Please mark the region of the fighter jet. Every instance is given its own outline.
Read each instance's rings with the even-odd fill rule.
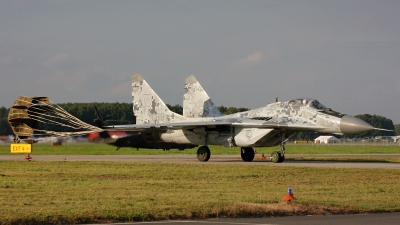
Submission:
[[[249,162],[254,159],[254,147],[263,147],[280,146],[280,150],[272,152],[271,160],[276,163],[282,163],[285,158],[285,143],[298,132],[308,131],[337,134],[353,134],[360,133],[375,129],[382,130],[374,127],[358,118],[337,112],[325,106],[316,99],[308,98],[298,98],[284,102],[277,101],[260,108],[229,115],[223,115],[217,108],[194,76],[188,77],[185,82],[185,88],[183,116],[169,110],[167,106],[147,83],[140,74],[135,74],[132,78],[132,93],[133,111],[136,118],[136,124],[108,126],[101,128],[108,131],[122,130],[127,131],[139,131],[147,133],[146,142],[159,142],[200,145],[197,151],[197,160],[205,162],[210,159],[211,153],[208,145],[220,145],[228,147],[241,147],[241,157],[243,161]]]
[[[277,101],[260,108],[229,115],[223,115],[215,105],[194,76],[188,77],[185,81],[185,90],[183,106],[183,115],[172,112],[139,74],[135,74],[132,78],[132,92],[133,112],[136,117],[136,124],[102,126],[102,118],[96,120],[96,126],[86,123],[73,116],[57,105],[52,105],[47,97],[30,97],[21,96],[15,101],[9,112],[8,120],[16,136],[15,142],[23,141],[29,143],[34,143],[39,140],[30,138],[34,132],[44,135],[61,137],[88,134],[95,132],[108,135],[108,132],[123,131],[138,131],[133,138],[123,138],[119,141],[136,142],[129,146],[140,146],[143,141],[145,146],[154,145],[155,149],[161,146],[174,146],[170,148],[190,148],[200,145],[197,151],[197,157],[199,161],[205,162],[210,159],[211,153],[208,145],[220,145],[228,147],[241,147],[241,158],[248,163],[254,159],[254,152],[253,147],[263,147],[280,146],[280,150],[272,152],[271,157],[272,161],[278,163],[283,162],[285,158],[285,143],[298,132],[305,131],[338,134],[354,134],[374,130],[385,130],[374,127],[360,119],[334,111],[326,107],[317,100],[310,98],[298,98],[285,102]],[[41,130],[38,125],[40,121],[67,127],[77,130],[73,132],[61,132]],[[106,136],[101,138],[115,142],[113,138]],[[53,118],[64,120],[63,124]],[[127,143],[120,143],[123,147]]]

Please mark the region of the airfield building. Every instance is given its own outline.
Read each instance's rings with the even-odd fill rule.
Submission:
[[[334,144],[339,143],[339,139],[333,136],[320,136],[314,140],[314,143],[317,144]]]

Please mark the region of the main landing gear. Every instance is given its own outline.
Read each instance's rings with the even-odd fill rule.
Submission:
[[[197,159],[202,162],[207,162],[210,158],[211,154],[210,149],[206,146],[202,146],[198,148],[197,153]],[[241,156],[242,160],[246,162],[252,162],[255,156],[254,151],[254,149],[250,147],[242,147],[241,150]]]
[[[210,159],[211,153],[209,148],[207,147],[209,146],[202,146],[198,148],[197,153],[197,159],[202,162],[206,162]]]
[[[241,150],[241,156],[242,160],[246,162],[250,162],[253,161],[255,155],[254,153],[254,149],[251,147],[242,147]]]
[[[284,161],[285,157],[285,134],[286,133],[282,132],[279,134],[280,138],[280,151],[274,151],[271,155],[271,161],[275,163],[281,163]],[[207,145],[206,145],[199,147],[197,151],[197,157],[199,161],[203,162],[207,162],[210,158],[211,154],[210,150]],[[252,147],[241,147],[241,156],[242,160],[246,162],[252,162],[255,156],[254,150]]]

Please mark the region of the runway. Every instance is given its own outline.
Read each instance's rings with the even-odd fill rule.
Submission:
[[[161,221],[147,222],[125,223],[113,223],[108,225],[131,225],[148,224],[152,225],[167,224],[194,225],[254,225],[258,224],[269,225],[289,225],[293,224],[300,225],[318,225],[322,224],[327,225],[358,225],[373,224],[398,225],[400,220],[400,213],[395,213],[367,214],[345,215],[312,216],[298,216],[276,217],[252,218],[228,218],[197,220],[179,220]]]
[[[400,169],[400,163],[374,162],[351,162],[329,161],[296,161],[291,159],[312,157],[315,158],[321,157],[336,158],[366,158],[370,159],[389,158],[400,158],[400,154],[328,154],[311,154],[287,155],[287,159],[282,163],[275,163],[265,160],[260,160],[257,158],[252,162],[243,162],[239,155],[212,155],[208,162],[201,162],[197,160],[196,155],[36,155],[32,154],[32,161],[98,161],[121,162],[149,162],[172,163],[201,164],[226,164],[249,165],[258,165],[279,167],[280,166],[305,167],[334,168],[369,168],[392,169]],[[0,161],[25,161],[24,155],[18,154],[20,155],[0,155]]]

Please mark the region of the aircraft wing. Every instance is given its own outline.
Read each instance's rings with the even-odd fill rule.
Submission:
[[[315,131],[322,130],[324,127],[319,126],[315,124],[305,121],[297,119],[298,120],[293,120],[289,118],[271,118],[267,120],[247,118],[239,118],[219,119],[215,119],[203,121],[197,121],[177,122],[167,123],[145,124],[133,124],[121,125],[107,126],[102,129],[109,131],[121,130],[126,131],[151,130],[166,130],[170,129],[174,130],[181,129],[192,129],[198,127],[209,127],[211,128],[219,126],[251,127],[254,128],[267,128],[272,129],[287,130],[306,131],[311,130]]]
[[[109,131],[116,130],[132,131],[145,130],[157,130],[178,129],[192,129],[197,127],[210,126],[215,126],[232,125],[232,122],[226,121],[198,121],[194,122],[184,122],[166,123],[144,124],[137,124],[117,125],[107,126],[102,129]]]

